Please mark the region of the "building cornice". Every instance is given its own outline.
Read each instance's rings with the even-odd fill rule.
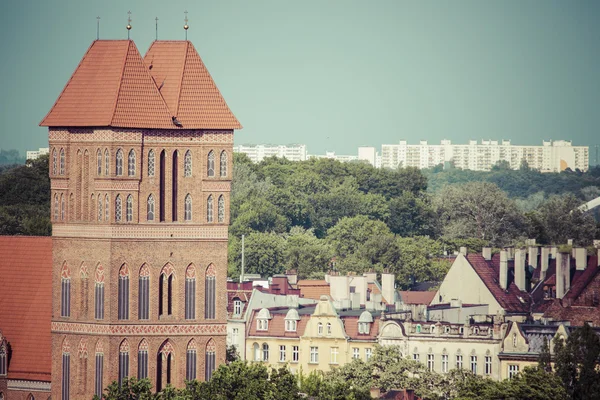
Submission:
[[[76,334],[99,335],[144,336],[162,336],[166,335],[173,336],[182,336],[197,335],[201,336],[224,335],[227,333],[227,325],[223,323],[191,324],[180,325],[174,324],[141,324],[129,325],[121,324],[117,325],[67,322],[63,322],[53,321],[51,324],[51,331],[55,334]]]

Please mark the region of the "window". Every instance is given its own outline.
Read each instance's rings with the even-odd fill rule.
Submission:
[[[96,269],[95,276],[95,319],[101,320],[104,319],[104,289],[105,277],[104,270],[102,265],[98,265]]]
[[[262,348],[263,356],[262,360],[264,361],[268,361],[269,357],[269,348],[268,344],[264,343],[263,342]]]
[[[97,151],[97,174],[99,177],[102,173],[102,156],[101,151],[99,148]]]
[[[319,362],[318,353],[318,347],[312,346],[310,348],[310,363],[317,363]]]
[[[355,359],[359,359],[360,357],[360,352],[359,348],[353,348],[353,353],[352,358]]]
[[[215,308],[216,292],[216,270],[213,264],[210,264],[206,271],[205,276],[205,319],[215,319],[215,314],[216,306]]]
[[[210,194],[207,200],[207,222],[213,222],[213,196],[211,195]]]
[[[289,332],[296,332],[297,328],[297,321],[295,320],[286,320],[286,331]]]
[[[449,334],[450,332],[450,327],[446,326],[444,328],[444,332],[445,334]]]
[[[106,195],[105,196],[105,221],[108,221],[109,219],[109,198],[108,194]]]
[[[431,325],[430,328],[430,332],[431,334],[435,334],[436,333],[436,329],[435,325]]]
[[[490,356],[485,356],[485,375],[491,375],[492,373],[492,357]]]
[[[58,196],[56,193],[54,196],[54,220],[56,221],[58,220],[59,212],[59,205]]]
[[[420,356],[419,353],[415,352],[413,354],[413,360],[418,362],[420,360]]]
[[[365,361],[367,361],[368,362],[372,356],[372,349],[370,348],[366,348],[365,351]]]
[[[7,355],[6,342],[1,340],[0,345],[0,376],[3,376],[7,375]]]
[[[61,220],[64,220],[65,218],[65,211],[66,207],[65,203],[65,199],[62,193],[60,197],[61,205]]]
[[[121,149],[118,149],[116,155],[116,165],[115,174],[118,176],[122,176],[123,174],[123,153]]]
[[[194,339],[189,342],[186,354],[186,380],[196,380],[196,370],[197,358],[196,343]]]
[[[159,317],[165,315],[172,315],[173,284],[173,274],[174,270],[172,265],[168,262],[162,269],[159,277],[158,310]],[[165,307],[164,300],[166,300],[166,309],[165,311]],[[166,299],[164,295],[166,292]]]
[[[419,323],[416,327],[416,333],[421,333],[422,328],[420,324]]]
[[[155,154],[154,150],[151,149],[148,154],[148,175],[149,177],[153,177],[155,174]]]
[[[124,320],[129,319],[129,272],[128,268],[125,263],[121,268],[119,272],[118,283],[118,320]]]
[[[117,195],[115,201],[115,218],[116,222],[121,222],[122,218],[122,200],[120,195]]]
[[[154,221],[155,211],[155,201],[153,196],[152,194],[148,196],[147,203],[147,220],[150,221]]]
[[[435,359],[434,354],[428,354],[427,357],[427,366],[429,371],[434,371],[434,361]]]
[[[509,364],[508,367],[508,378],[511,379],[519,373],[519,365],[511,364]]]
[[[128,222],[132,222],[133,216],[133,199],[132,195],[128,195],[127,197],[126,204],[126,221]]]
[[[98,195],[98,221],[102,221],[103,215],[103,204],[101,195]]]
[[[148,345],[147,340],[143,339],[140,344],[138,348],[138,369],[137,373],[138,379],[144,379],[148,377]]]
[[[323,325],[320,321],[317,326],[318,335],[321,336],[323,333]]]
[[[327,335],[331,335],[332,333],[332,327],[331,323],[327,323],[326,328],[327,326]]]
[[[70,270],[67,264],[65,263],[62,268],[61,273],[61,317],[70,317],[70,302],[71,298],[70,293]]]
[[[286,346],[284,345],[280,345],[279,348],[279,362],[285,362],[286,360]]]
[[[239,299],[234,299],[234,316],[241,316],[242,310],[242,301]]]
[[[222,177],[226,177],[227,175],[227,153],[224,151],[222,151],[220,155],[220,176]]]
[[[129,346],[126,340],[121,343],[120,347],[119,356],[119,369],[118,382],[120,386],[125,378],[129,376]]]
[[[268,330],[268,320],[266,319],[257,319],[257,330],[262,331],[264,331]]]
[[[337,347],[331,347],[330,352],[330,363],[333,364],[338,364],[338,360],[339,348]]]
[[[57,171],[57,156],[56,149],[53,149],[52,154],[52,175],[56,175]]]
[[[370,330],[370,324],[365,322],[359,322],[358,326],[359,330],[359,334],[369,334]]]
[[[191,177],[192,175],[192,158],[191,151],[189,150],[185,152],[184,161],[184,177]]]
[[[185,288],[185,319],[195,319],[195,314],[196,284],[196,271],[194,265],[189,265],[186,271]]]
[[[64,343],[63,347],[62,360],[62,387],[61,400],[69,400],[70,396],[70,357],[68,345]]]
[[[461,355],[456,355],[456,369],[462,369],[463,367],[463,356]]]
[[[191,221],[192,219],[192,199],[190,194],[187,194],[185,198],[184,217],[185,221]]]
[[[157,392],[162,391],[164,382],[166,385],[172,384],[172,375],[173,367],[174,349],[172,343],[167,339],[159,348],[157,356],[157,361],[156,366],[157,370],[156,387]]]
[[[138,319],[143,320],[149,319],[149,275],[150,275],[148,266],[145,263],[140,269],[139,275],[138,290]]]
[[[60,175],[65,175],[65,152],[63,148],[61,148],[60,151]]]
[[[254,361],[261,361],[261,352],[260,347],[258,343],[254,343],[253,345],[254,355]]]
[[[128,156],[128,176],[135,176],[136,172],[136,159],[135,150],[131,149]]]
[[[442,354],[441,358],[442,370],[443,373],[447,373],[449,369],[448,366],[449,366],[448,359],[448,355],[446,354]]]
[[[517,337],[516,333],[513,333],[512,336],[512,342],[513,348],[516,348],[517,346]]]
[[[472,355],[470,358],[470,367],[471,371],[473,374],[477,374],[477,356]]]
[[[94,394],[100,398],[102,397],[103,387],[103,353],[99,352],[96,352],[95,359],[95,387]]]
[[[208,343],[206,347],[205,364],[205,380],[208,381],[210,380],[215,369],[216,363],[216,347],[212,338]]]
[[[233,346],[237,346],[238,344],[239,328],[232,328],[232,344]]]
[[[105,160],[105,164],[104,175],[107,176],[109,175],[110,162],[110,158],[108,149],[105,149],[104,156]]]
[[[214,151],[211,150],[208,154],[207,163],[207,175],[212,178],[215,174],[215,156]]]
[[[299,360],[299,346],[292,346],[292,362],[298,362]]]
[[[220,223],[224,223],[225,221],[225,203],[223,195],[220,195],[218,199],[218,222]]]
[[[172,207],[172,221],[178,221],[178,177],[179,179],[178,172],[178,165],[179,167],[178,160],[179,153],[177,150],[173,152],[172,167],[172,199],[171,203]]]

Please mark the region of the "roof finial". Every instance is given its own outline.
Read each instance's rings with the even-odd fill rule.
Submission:
[[[131,11],[128,11],[128,23],[126,27],[126,28],[128,32],[128,41],[130,38],[130,31],[132,27],[131,24]]]
[[[189,28],[188,24],[188,20],[187,16],[188,12],[187,9],[184,13],[185,15],[184,22],[185,22],[184,26],[185,34],[185,40],[187,40],[187,31]]]
[[[158,20],[159,20],[157,16],[155,19],[155,40],[158,40]]]
[[[99,40],[99,30],[100,18],[101,17],[97,16],[97,40]]]

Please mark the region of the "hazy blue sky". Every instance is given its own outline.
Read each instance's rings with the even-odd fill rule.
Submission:
[[[436,143],[445,137],[458,144],[474,138],[511,139],[516,144],[539,144],[544,139],[571,139],[576,144],[594,145],[600,142],[600,1],[413,1],[235,0],[219,1],[98,0],[4,1],[0,7],[0,75],[3,81],[0,114],[0,148],[33,149],[47,144],[47,130],[37,126],[54,102],[96,34],[96,16],[101,16],[100,39],[126,38],[127,10],[132,10],[132,37],[143,55],[155,36],[155,16],[159,17],[159,39],[183,39],[183,10],[189,10],[190,36],[229,105],[245,128],[236,135],[236,143],[306,143],[310,154],[333,150],[340,154],[355,154],[357,145],[377,146],[405,139],[413,143],[424,140]]]

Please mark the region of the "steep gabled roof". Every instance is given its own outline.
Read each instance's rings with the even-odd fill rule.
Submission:
[[[91,45],[50,111],[40,124],[42,126],[67,127],[105,127],[175,129],[172,119],[172,115],[146,67],[133,41],[129,40],[96,40]]]
[[[192,43],[188,41],[154,41],[144,58],[148,69],[173,115],[180,121],[184,128],[193,129],[242,129],[241,125],[229,108]]]

